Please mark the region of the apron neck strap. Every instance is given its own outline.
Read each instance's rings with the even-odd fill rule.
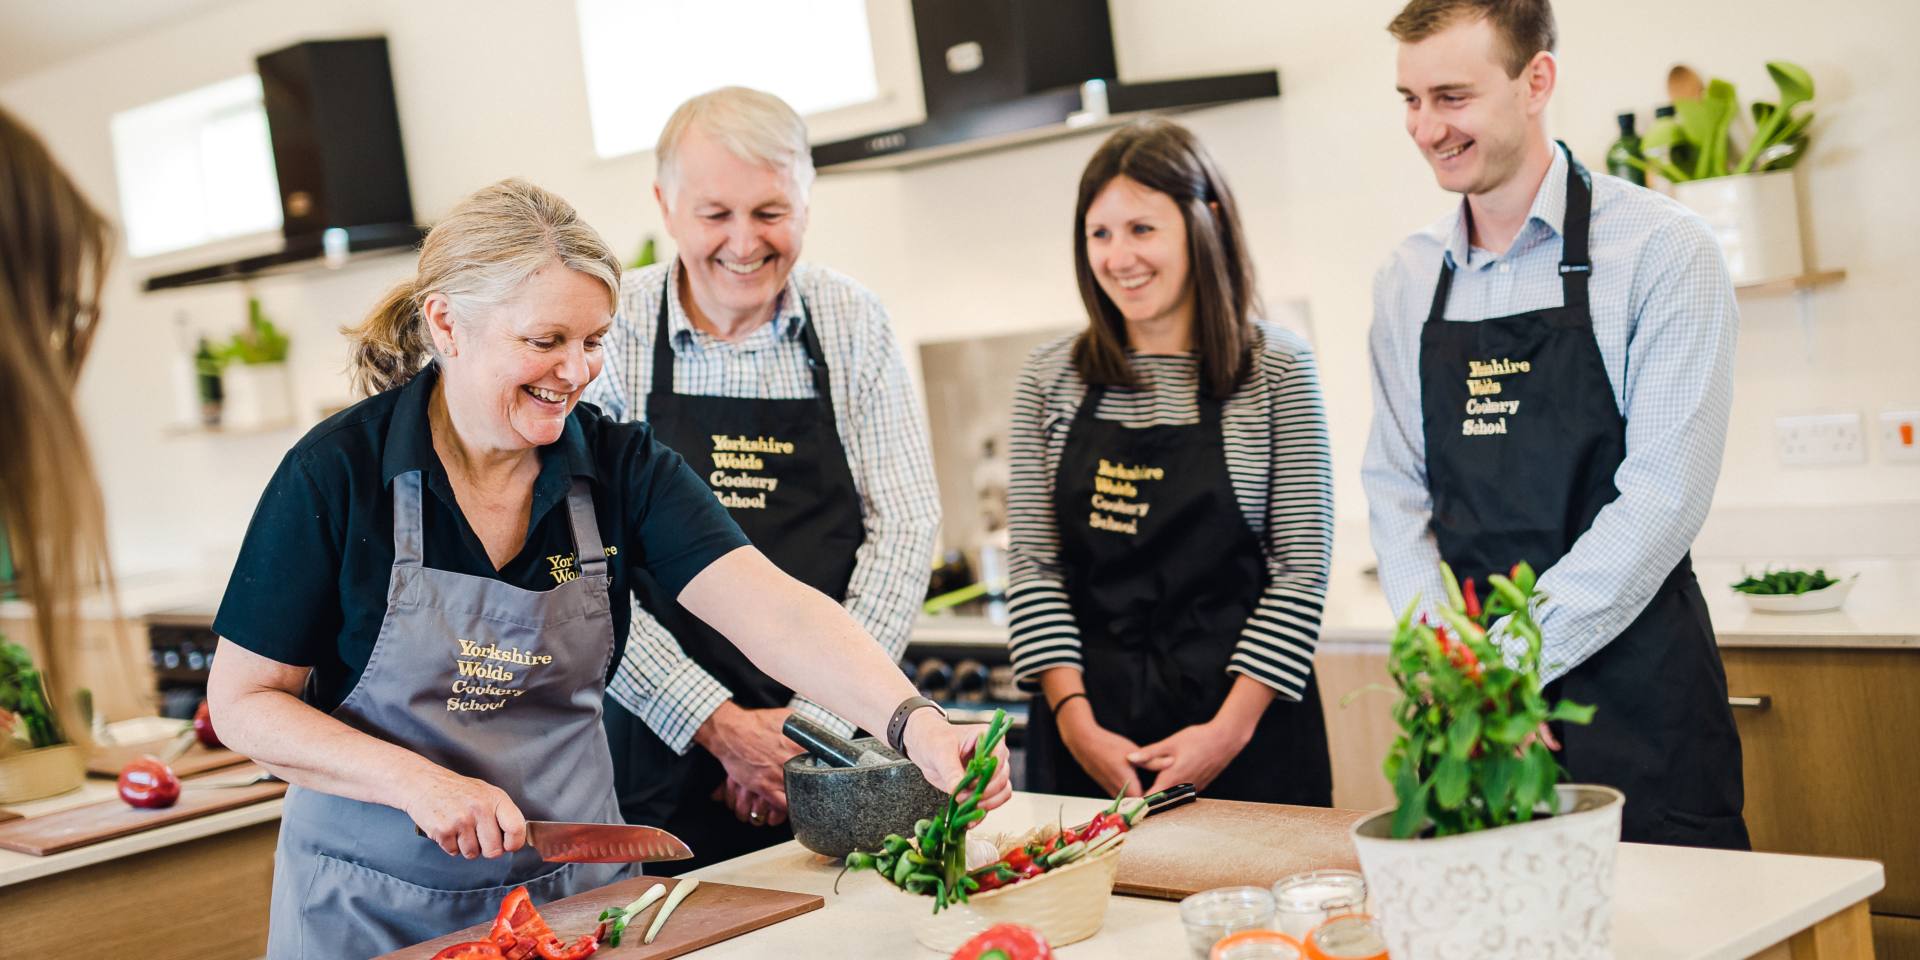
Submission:
[[[674,291],[673,270],[668,269],[656,315],[656,329],[653,344],[653,369],[651,392],[673,394],[673,355],[670,334],[668,302]],[[809,305],[796,292],[801,308],[800,333],[816,393],[831,418],[833,408],[828,366],[820,340],[811,319]]]
[[[424,533],[422,495],[422,473],[418,470],[411,470],[397,476],[393,482],[394,511],[393,516],[393,530],[395,567],[421,567],[423,563],[423,549]]]
[[[1588,282],[1592,269],[1589,253],[1589,230],[1592,194],[1590,173],[1577,160],[1564,142],[1556,141],[1556,148],[1565,152],[1568,162],[1565,211],[1563,218],[1563,252],[1558,268],[1562,282],[1564,307],[1585,312],[1589,309]],[[1443,254],[1442,268],[1430,306],[1427,322],[1442,321],[1455,269]],[[1470,208],[1462,214],[1470,217]]]
[[[569,491],[567,502],[579,571],[582,577],[599,577],[605,575],[608,563],[604,546],[597,528],[597,522],[588,481],[575,476]]]
[[[1569,168],[1565,211],[1563,217],[1563,250],[1559,270],[1562,279],[1564,303],[1567,309],[1589,310],[1588,280],[1593,270],[1589,255],[1589,229],[1592,195],[1590,174],[1577,160],[1564,142],[1556,141],[1558,148],[1566,152]]]

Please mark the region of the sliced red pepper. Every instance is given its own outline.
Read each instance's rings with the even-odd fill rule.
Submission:
[[[563,943],[558,936],[550,934],[539,939],[537,949],[539,957],[543,960],[580,960],[593,954],[598,949],[598,943],[594,936],[590,934],[581,936],[569,944]]]
[[[448,946],[432,956],[431,960],[502,960],[503,955],[497,945],[490,941],[471,941]]]
[[[499,949],[506,960],[528,960],[538,952],[540,938],[553,936],[552,931],[533,905],[525,887],[516,887],[503,901],[488,937]]]

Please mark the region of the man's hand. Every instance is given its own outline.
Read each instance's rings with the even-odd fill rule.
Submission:
[[[730,809],[745,821],[757,824],[784,822],[787,808],[783,768],[785,761],[803,751],[781,732],[791,708],[745,709],[730,700],[723,703],[696,732],[694,740],[721,761],[728,778],[722,792]]]
[[[929,783],[941,791],[951,793],[964,777],[978,741],[989,730],[985,724],[950,724],[934,710],[922,708],[909,717],[902,739],[906,754],[919,768]],[[977,795],[979,809],[991,811],[1011,798],[1009,752],[1004,740],[995,747],[994,754],[999,761],[988,783],[983,787],[976,785],[958,796],[961,801]]]

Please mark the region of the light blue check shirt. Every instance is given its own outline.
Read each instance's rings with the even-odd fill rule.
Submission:
[[[827,361],[837,429],[860,500],[866,539],[858,550],[843,606],[896,662],[904,651],[928,583],[940,509],[924,415],[884,307],[870,291],[837,272],[800,263],[791,272],[772,321],[731,343],[692,328],[672,278],[678,260],[625,273],[615,325],[605,341],[605,367],[583,396],[616,418],[643,420],[652,383],[653,345],[661,293],[669,289],[668,325],[676,390],[685,394],[773,399],[812,398],[816,390],[800,332],[802,297]],[[623,659],[608,687],[609,693],[676,751],[685,753],[695,731],[732,693],[693,659],[665,627],[636,603]],[[793,698],[794,711],[850,737],[854,726],[804,698]]]
[[[1595,172],[1590,233],[1592,325],[1617,408],[1626,421],[1625,458],[1613,476],[1620,497],[1605,507],[1565,556],[1540,575],[1537,614],[1544,636],[1542,680],[1551,681],[1589,658],[1634,621],[1690,546],[1708,512],[1719,471],[1730,408],[1738,315],[1734,292],[1716,241],[1700,217],[1663,195]],[[1444,595],[1431,519],[1421,407],[1420,339],[1444,256],[1457,267],[1444,317],[1447,322],[1467,322],[1562,305],[1559,266],[1568,158],[1556,148],[1554,161],[1514,242],[1503,255],[1470,248],[1460,208],[1401,243],[1375,277],[1371,348],[1375,413],[1362,471],[1383,589],[1396,614],[1418,594],[1429,608]]]

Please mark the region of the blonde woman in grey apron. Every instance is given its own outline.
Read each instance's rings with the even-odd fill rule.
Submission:
[[[418,277],[399,286],[353,334],[355,378],[371,396],[316,427],[289,453],[261,498],[214,627],[221,636],[208,694],[223,740],[290,783],[276,855],[269,958],[366,958],[490,919],[508,891],[525,884],[537,905],[622,879],[629,865],[545,863],[524,840],[527,819],[620,822],[601,714],[605,679],[629,620],[633,576],[643,573],[780,681],[868,729],[888,730],[937,787],[952,788],[978,728],[949,726],[837,603],[782,573],[749,544],[703,482],[643,424],[615,422],[576,400],[597,372],[618,285],[618,260],[562,199],[521,181],[503,181],[468,198],[432,231],[421,251]],[[1003,775],[985,791],[983,806],[997,806],[1010,792]]]

